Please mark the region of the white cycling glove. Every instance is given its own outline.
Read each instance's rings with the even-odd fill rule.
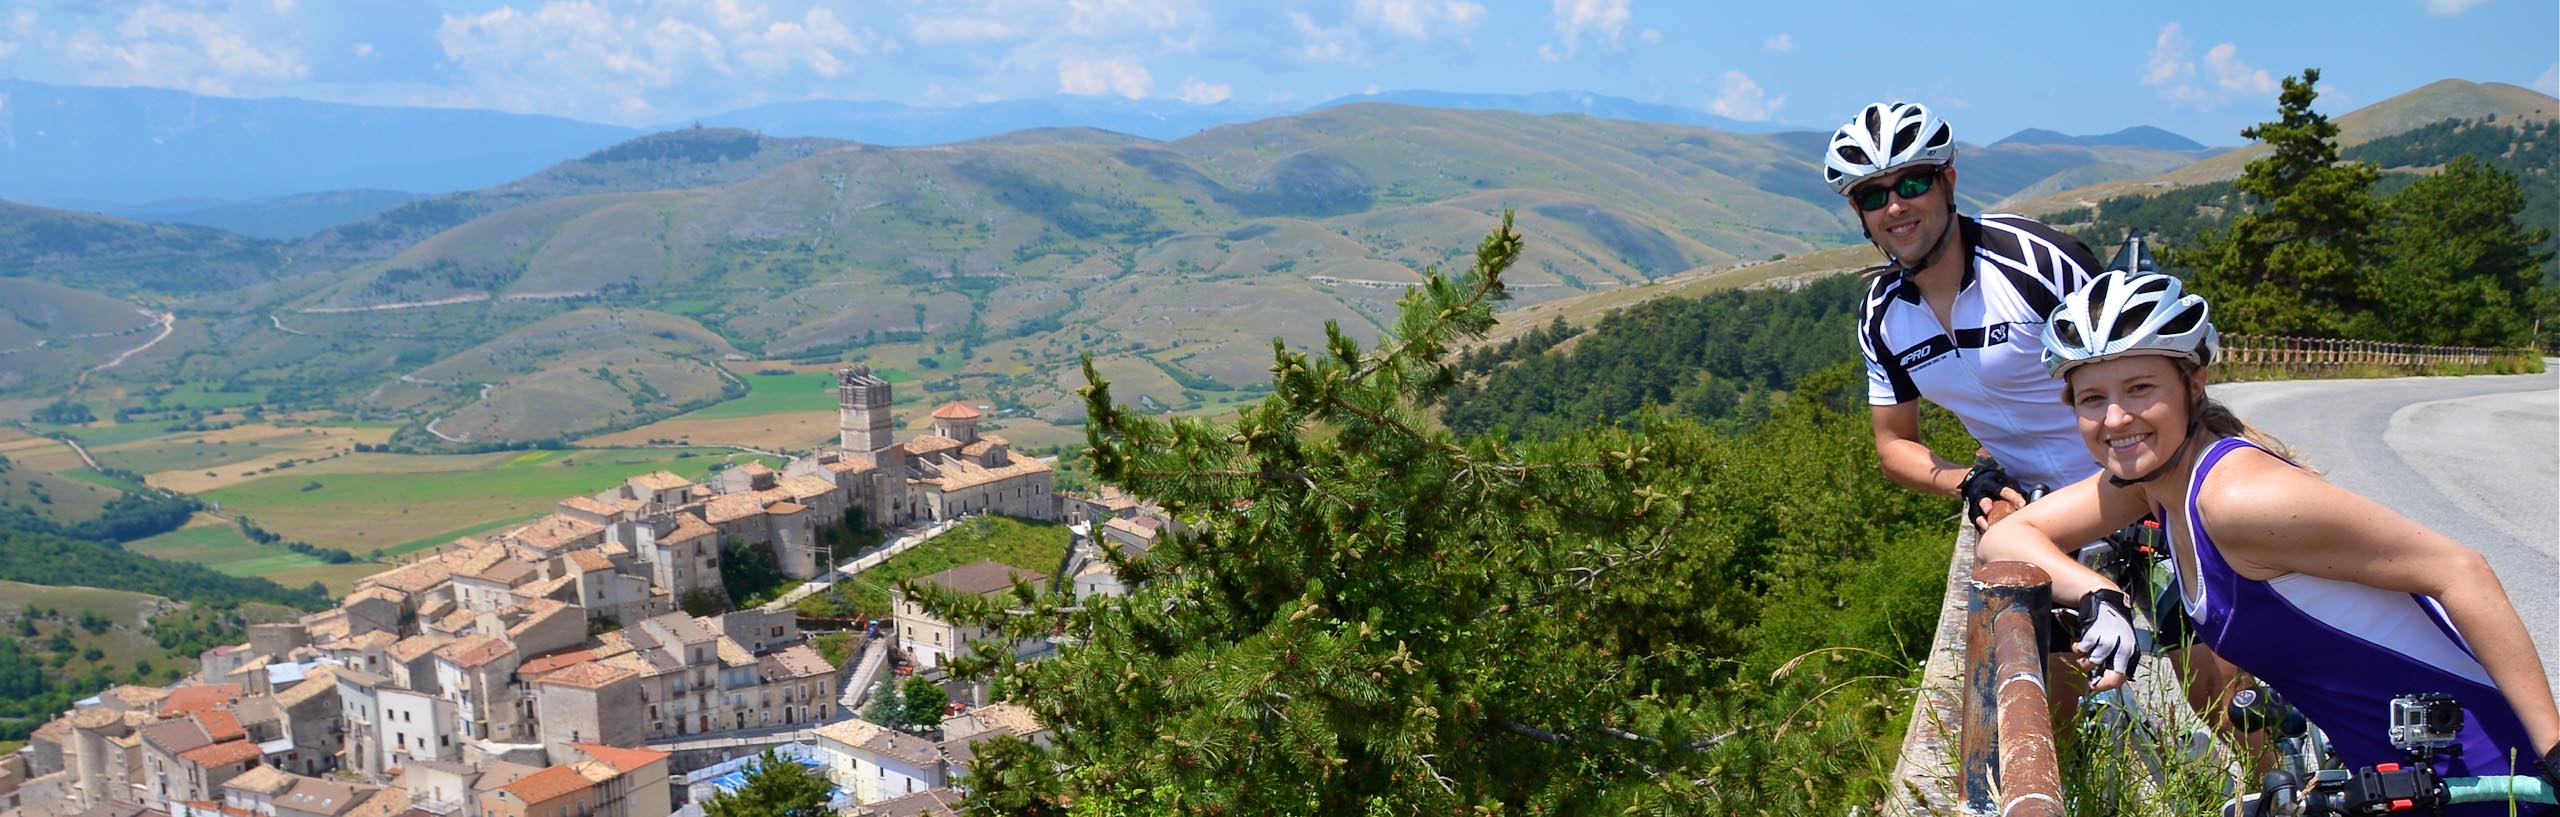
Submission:
[[[2131,680],[2139,654],[2138,644],[2127,597],[2120,590],[2093,590],[2082,600],[2079,613],[2082,631],[2073,648],[2096,665],[2092,677],[2093,683],[2110,670],[2121,673],[2127,681]]]

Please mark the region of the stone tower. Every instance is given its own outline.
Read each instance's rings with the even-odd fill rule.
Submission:
[[[893,418],[891,412],[891,384],[872,374],[870,367],[858,365],[839,369],[840,445],[845,451],[872,454],[895,445]]]

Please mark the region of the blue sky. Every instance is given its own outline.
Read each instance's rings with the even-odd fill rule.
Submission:
[[[2310,65],[2324,69],[2324,109],[2336,114],[2447,77],[2511,83],[2553,93],[2560,76],[2560,4],[2547,0],[2373,0],[2369,2],[1879,3],[1785,0],[1744,4],[1653,0],[1055,0],[629,0],[15,0],[0,9],[0,76],[63,84],[157,86],[225,96],[285,96],[372,104],[477,107],[634,125],[659,124],[770,101],[835,98],[937,105],[1066,93],[1221,103],[1307,103],[1371,90],[1412,89],[1483,92],[1590,91],[1756,119],[1828,128],[1871,99],[1911,99],[1939,106],[1968,141],[1987,142],[2027,126],[2090,134],[2150,123],[2211,144],[2237,144],[2239,129],[2271,114],[2277,79]]]

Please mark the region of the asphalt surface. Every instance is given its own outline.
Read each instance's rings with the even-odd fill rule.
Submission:
[[[2239,416],[2294,447],[2334,483],[2371,498],[2486,554],[2531,633],[2547,674],[2560,684],[2560,373],[2560,360],[2549,360],[2543,375],[2405,378],[2220,384],[2208,390]]]

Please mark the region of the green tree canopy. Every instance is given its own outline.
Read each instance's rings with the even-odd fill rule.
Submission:
[[[915,731],[924,731],[938,728],[942,720],[944,710],[950,700],[947,691],[922,675],[911,676],[904,682],[899,705],[900,721],[892,725]]]
[[[781,757],[775,750],[768,748],[758,755],[747,771],[743,785],[736,790],[717,793],[703,803],[707,817],[821,817],[830,813],[826,805],[834,786],[823,774],[803,766],[795,760]]]
[[[2518,222],[2526,207],[2526,194],[2516,177],[2464,152],[2438,173],[2419,180],[2385,200],[2386,215],[2376,231],[2379,266],[2368,282],[2368,299],[2380,306],[2362,335],[2433,344],[2476,346],[2522,346],[2534,343],[2534,317],[2551,312],[2551,294],[2542,284],[2542,266],[2551,256],[2540,248],[2550,238],[2548,229],[2527,229]]]
[[[1901,725],[1892,705],[1933,624],[1952,536],[1948,503],[1897,488],[1877,474],[1855,369],[1840,366],[1802,380],[1770,421],[1737,438],[1689,420],[1650,410],[1625,427],[1586,427],[1555,440],[1522,442],[1435,430],[1420,406],[1451,384],[1450,343],[1486,330],[1522,241],[1506,216],[1461,278],[1432,273],[1400,301],[1400,319],[1372,352],[1330,326],[1321,353],[1298,354],[1276,341],[1273,394],[1228,425],[1124,411],[1088,361],[1089,456],[1099,477],[1161,502],[1185,527],[1136,560],[1107,552],[1134,595],[1078,601],[1056,589],[988,599],[925,591],[914,597],[953,621],[996,629],[1000,638],[1067,636],[1060,656],[1019,666],[1003,649],[952,662],[955,673],[997,672],[998,697],[1027,704],[1054,730],[1054,745],[1007,744],[971,769],[973,812],[1113,814],[1832,813],[1882,793],[1876,779]],[[1932,440],[1962,440],[1944,418],[1932,418]]]

